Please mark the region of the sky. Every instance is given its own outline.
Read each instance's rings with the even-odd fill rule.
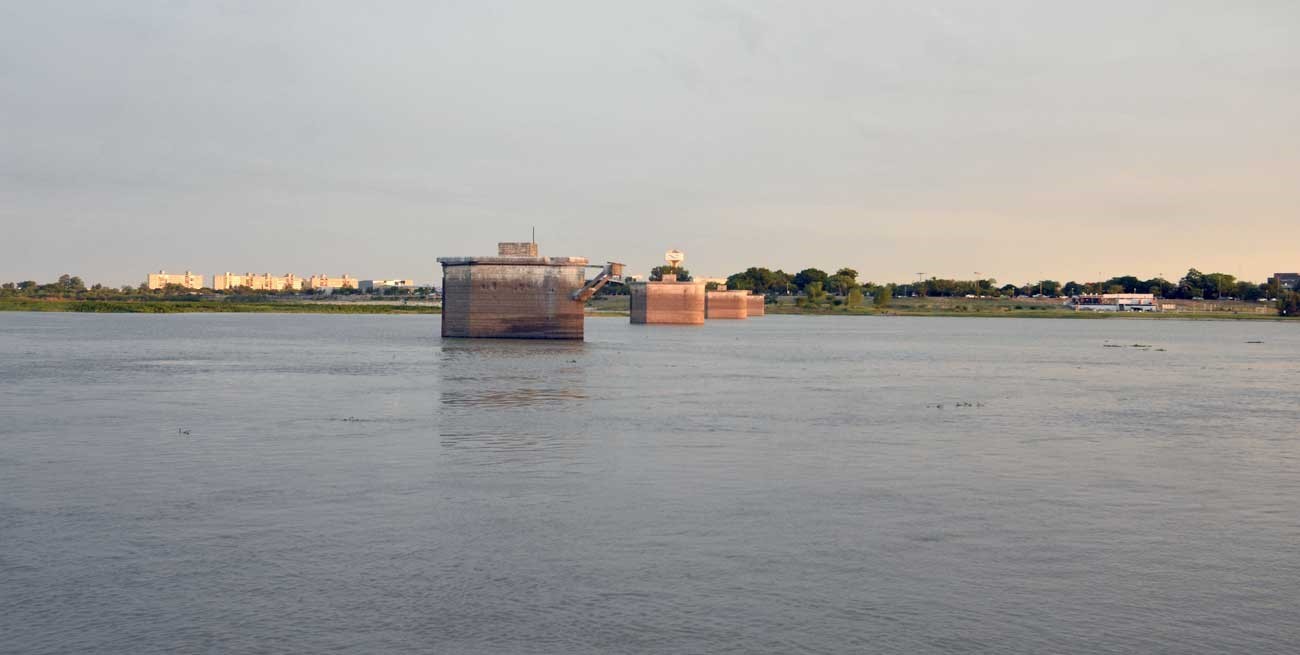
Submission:
[[[1088,280],[1123,274],[1177,278],[1190,267],[1257,280],[1300,266],[1300,2],[1256,1],[924,2],[707,0],[496,2],[492,0],[377,2],[0,0],[0,280],[51,280],[65,272],[108,284],[139,284],[149,271],[313,273],[438,281],[437,256],[493,254],[497,240],[527,240],[534,226],[542,254],[620,261],[642,274],[676,247],[696,276],[723,276],[754,265],[786,269],[851,267],[875,283],[927,277]]]

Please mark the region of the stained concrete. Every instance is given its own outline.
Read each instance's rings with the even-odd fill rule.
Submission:
[[[664,281],[636,282],[629,285],[630,299],[630,322],[636,324],[657,324],[702,325],[705,320],[705,285],[701,282],[677,282],[674,276],[666,276]]]
[[[765,297],[762,295],[749,295],[747,298],[747,317],[765,316]]]
[[[746,319],[748,315],[748,303],[749,291],[735,290],[725,291],[720,290],[716,291],[707,291],[706,296],[706,319]]]
[[[549,339],[581,340],[584,336],[584,303],[573,299],[573,294],[584,286],[587,259],[578,257],[450,257],[437,259],[443,266],[443,296],[442,337]]]

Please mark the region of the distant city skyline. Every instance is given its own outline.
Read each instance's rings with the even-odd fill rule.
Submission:
[[[593,1],[534,4],[390,2],[375,8],[340,2],[232,6],[109,2],[13,3],[0,23],[0,279],[51,281],[64,272],[107,285],[139,284],[148,271],[346,272],[357,278],[441,279],[435,256],[492,254],[498,241],[527,240],[534,225],[542,254],[622,261],[642,275],[677,247],[696,276],[723,276],[754,266],[786,269],[852,267],[874,282],[982,276],[1016,284],[1043,279],[1087,281],[1124,274],[1175,280],[1192,267],[1255,281],[1300,268],[1300,84],[1300,5],[1288,2],[904,3],[843,1],[814,4],[707,2],[606,3]]]

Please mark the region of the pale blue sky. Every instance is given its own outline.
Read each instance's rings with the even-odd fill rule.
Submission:
[[[696,274],[723,275],[754,265],[786,268],[853,266],[874,281],[982,274],[1013,282],[1047,277],[1081,280],[1122,273],[1176,277],[1190,266],[1259,278],[1300,264],[1300,2],[1006,1],[1002,2],[429,2],[40,2],[0,0],[0,280],[50,279],[64,271],[107,283],[138,283],[149,270],[312,272],[436,280],[435,256],[491,253],[497,240],[524,239],[535,224],[543,253],[620,260],[643,272],[675,246]]]

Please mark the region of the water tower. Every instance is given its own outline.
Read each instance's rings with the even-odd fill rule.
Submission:
[[[639,281],[629,284],[630,300],[630,322],[634,324],[656,324],[701,325],[705,322],[705,283],[679,280],[671,273],[666,273],[660,281]],[[674,269],[679,268],[684,260],[684,255],[681,251],[675,249],[665,252],[664,259],[668,266]]]
[[[684,253],[677,249],[673,249],[665,252],[665,260],[669,267],[676,269],[679,268],[684,260]]]

